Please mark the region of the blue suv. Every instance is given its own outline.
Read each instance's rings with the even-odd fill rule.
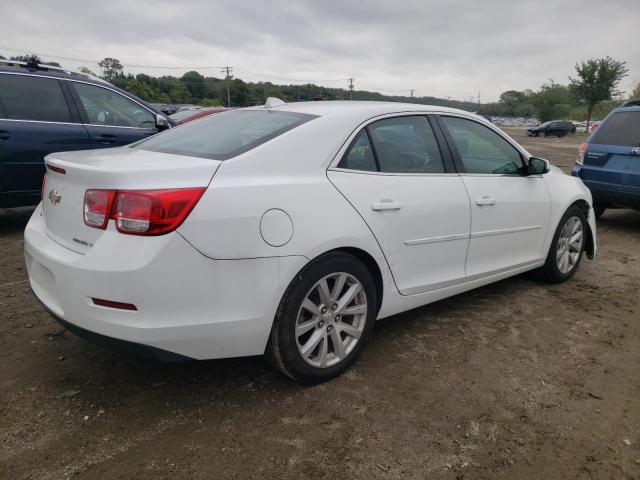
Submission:
[[[172,126],[173,122],[142,100],[100,79],[48,66],[18,62],[0,61],[0,208],[34,205],[39,202],[44,166],[43,158],[52,152],[114,147],[128,144],[147,137]]]
[[[640,105],[636,102],[630,102],[624,106],[613,110],[579,148],[578,159],[571,174],[580,178],[591,191],[594,203],[594,212],[598,218],[609,207],[623,207],[640,209]]]

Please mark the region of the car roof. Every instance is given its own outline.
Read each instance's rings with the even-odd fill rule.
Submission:
[[[91,83],[113,87],[111,84],[97,77],[83,73],[56,69],[47,70],[41,69],[31,69],[23,67],[0,66],[0,73],[20,74],[25,75],[57,78],[62,79],[80,80]]]
[[[268,109],[275,111],[283,111],[313,115],[318,116],[333,116],[361,114],[370,117],[392,113],[417,112],[451,113],[462,114],[479,118],[485,121],[486,120],[470,112],[458,109],[440,106],[392,102],[366,101],[350,101],[330,100],[328,101],[316,101],[289,103],[284,103]],[[245,108],[244,110],[259,110],[266,108],[263,106]]]
[[[620,107],[615,109],[614,112],[636,112],[640,111],[640,105],[636,106]]]

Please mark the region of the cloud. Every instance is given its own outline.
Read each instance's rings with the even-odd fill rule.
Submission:
[[[631,78],[640,76],[640,44],[636,35],[640,4],[637,0],[608,1],[595,0],[461,1],[299,0],[191,1],[159,0],[143,2],[124,1],[26,0],[12,5],[10,16],[3,23],[0,53],[15,54],[17,50],[97,61],[106,56],[118,57],[124,65],[201,66],[234,65],[238,77],[251,81],[289,78],[313,81],[330,86],[347,86],[346,77],[356,77],[355,88],[378,89],[405,94],[415,88],[416,94],[469,99],[481,92],[483,101],[495,100],[503,90],[534,88],[551,78],[565,83],[577,60],[608,55],[628,62]],[[131,73],[180,74],[186,70],[165,70],[128,67]],[[73,68],[85,65],[95,69],[95,64],[62,60],[63,65]],[[222,75],[217,68],[200,70],[205,75]]]

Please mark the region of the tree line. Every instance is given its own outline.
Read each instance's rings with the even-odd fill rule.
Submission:
[[[498,102],[481,105],[478,113],[492,115],[535,117],[542,121],[557,119],[590,120],[596,118],[603,118],[610,110],[619,106],[622,99],[618,86],[620,82],[628,73],[626,63],[607,57],[579,62],[575,65],[575,77],[569,77],[569,84],[563,84],[550,80],[542,85],[537,91],[527,90],[522,91],[508,90],[501,94]],[[636,81],[629,99],[640,99],[640,82]]]
[[[608,57],[580,62],[575,65],[576,77],[569,77],[569,84],[563,84],[550,80],[542,85],[538,90],[509,90],[502,93],[497,102],[481,104],[426,96],[417,97],[385,95],[377,92],[361,90],[350,91],[344,88],[329,88],[313,84],[275,84],[271,82],[246,82],[231,75],[227,78],[206,77],[196,71],[190,71],[179,77],[166,75],[157,77],[146,74],[126,73],[119,59],[108,57],[97,63],[98,73],[82,66],[81,72],[100,77],[123,89],[132,93],[149,102],[173,104],[195,104],[207,106],[223,106],[230,102],[230,106],[239,107],[263,104],[268,96],[278,97],[287,102],[298,101],[323,100],[370,100],[404,102],[453,107],[485,115],[535,117],[542,121],[557,119],[587,120],[604,117],[610,110],[620,104],[620,92],[617,88],[620,82],[627,74],[626,64]],[[11,60],[41,63],[54,66],[61,66],[55,62],[44,62],[35,54],[10,57]],[[630,98],[640,99],[640,81],[636,83]]]

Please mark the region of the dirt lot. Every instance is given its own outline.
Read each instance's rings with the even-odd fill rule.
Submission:
[[[595,261],[585,260],[574,279],[563,285],[544,285],[530,275],[520,276],[379,322],[371,342],[354,370],[333,382],[313,388],[299,388],[272,371],[260,358],[164,365],[138,360],[87,343],[62,330],[38,305],[29,291],[22,255],[22,232],[30,211],[18,210],[0,213],[0,478],[12,479],[115,478],[129,479],[318,478],[540,479],[580,478],[589,479],[640,478],[640,211],[607,211],[599,224],[600,251]],[[516,131],[515,136],[533,152],[569,169],[581,138],[528,139]]]

